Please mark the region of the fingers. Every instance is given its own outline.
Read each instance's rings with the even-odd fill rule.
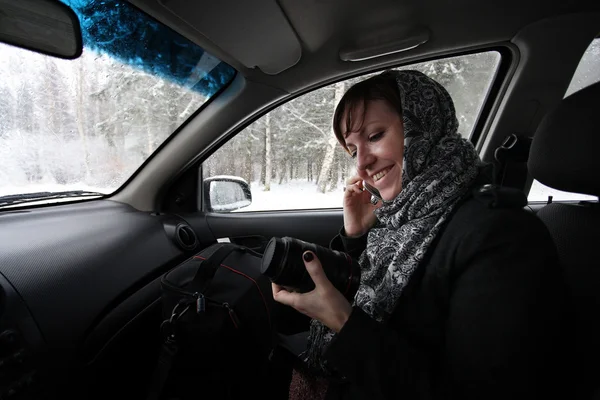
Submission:
[[[331,282],[330,282],[325,273],[319,260],[314,253],[310,251],[306,251],[303,255],[303,258],[306,268],[316,287],[320,287],[325,288],[332,286]]]
[[[275,283],[272,283],[272,290],[274,295],[275,295],[281,291],[286,289],[283,288],[283,287]]]
[[[297,297],[301,294],[289,292],[282,287],[272,282],[272,286],[273,296],[274,300],[282,304],[294,307],[297,301]]]
[[[272,282],[273,299],[282,304],[290,306],[301,312],[303,312],[309,297],[314,295],[314,291],[309,293],[302,293],[290,292],[283,287]],[[303,255],[303,260],[306,268],[311,278],[315,284],[316,288],[326,289],[333,288],[333,286],[327,277],[321,265],[320,260],[316,257],[314,253],[310,251],[306,251]]]
[[[343,198],[345,206],[361,204],[370,205],[371,194],[367,191],[358,186],[359,184],[357,183],[345,189]]]
[[[346,184],[347,186],[352,185],[358,182],[362,182],[362,178],[360,176],[356,175],[351,177],[346,180]]]
[[[362,180],[359,176],[355,176],[350,178],[346,181],[346,185],[344,188],[345,196],[350,196],[354,193],[358,194],[362,193],[363,189],[362,184]]]

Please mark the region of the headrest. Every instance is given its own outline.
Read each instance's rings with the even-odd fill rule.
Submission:
[[[568,192],[600,196],[600,81],[567,97],[554,109],[549,112],[542,120],[533,138],[528,161],[528,168],[532,176],[543,184],[555,189]]]

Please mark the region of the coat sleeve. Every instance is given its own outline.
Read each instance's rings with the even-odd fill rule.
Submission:
[[[534,216],[526,213],[498,211],[471,227],[458,243],[449,282],[450,288],[445,325],[445,345],[441,355],[432,357],[425,354],[429,349],[419,349],[409,342],[403,333],[378,323],[356,307],[346,324],[333,340],[324,357],[353,383],[354,389],[370,400],[399,398],[416,399],[485,399],[542,398],[551,386],[554,361],[564,303],[564,291],[557,262],[557,252],[544,225]]]
[[[351,237],[347,236],[343,227],[342,227],[337,235],[331,240],[330,245],[330,249],[335,250],[346,252],[349,256],[353,258],[358,259],[366,247],[368,234],[366,233],[359,237]]]

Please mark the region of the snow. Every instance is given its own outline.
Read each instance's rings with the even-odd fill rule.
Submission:
[[[300,179],[281,184],[271,182],[271,190],[267,192],[262,189],[265,187],[257,182],[251,182],[252,204],[249,206],[235,211],[238,212],[280,210],[316,209],[331,208],[341,208],[343,199],[343,185],[339,184],[337,189],[324,193],[318,192],[315,182],[307,182],[306,179]]]
[[[243,183],[247,183],[246,180],[240,177],[232,175],[217,175],[209,177],[212,180],[220,180],[218,179],[233,181]]]
[[[597,200],[597,197],[581,194],[565,192],[554,189],[546,186],[535,180],[532,185],[528,196],[528,200],[532,202],[543,201],[547,201],[549,196],[553,196],[553,201],[566,201]]]
[[[256,182],[252,182],[251,186],[252,198],[252,205],[235,211],[234,212],[262,211],[277,210],[328,209],[334,208],[341,209],[343,198],[342,184],[340,183],[337,188],[324,194],[317,191],[317,187],[315,183],[304,180],[295,180],[281,185],[274,183],[271,184],[271,190],[267,192],[263,191],[263,186]],[[547,187],[534,180],[529,196],[529,201],[547,201],[548,195],[552,195],[554,201],[563,201],[596,200],[596,197],[580,194],[563,192]]]
[[[341,208],[343,199],[342,184],[338,184],[338,188],[324,194],[317,191],[317,188],[314,182],[306,182],[306,180],[297,180],[281,185],[275,184],[271,184],[271,191],[267,192],[263,191],[263,186],[257,182],[253,182],[251,186],[252,198],[252,204],[248,207],[236,211],[238,212],[280,210],[314,209],[333,208]],[[529,196],[529,201],[546,201],[549,194],[552,195],[554,201],[569,200],[596,200],[596,197],[579,194],[562,192],[545,186],[538,182],[533,183]]]

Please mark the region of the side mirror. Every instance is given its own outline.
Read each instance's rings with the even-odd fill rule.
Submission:
[[[203,187],[205,210],[211,212],[228,212],[249,206],[252,202],[252,198],[249,184],[243,178],[232,176],[217,176],[204,179],[203,183]]]
[[[0,0],[0,41],[12,45],[48,55],[66,59],[74,59],[80,56],[82,52],[82,34],[78,17],[71,8],[57,0]]]

